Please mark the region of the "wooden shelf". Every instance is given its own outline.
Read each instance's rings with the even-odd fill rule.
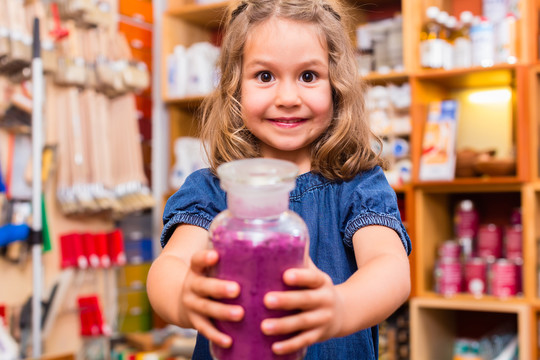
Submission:
[[[195,97],[177,98],[168,98],[163,101],[167,105],[172,105],[187,110],[196,110],[201,104],[204,99],[204,96],[193,96]]]
[[[192,24],[207,28],[219,28],[219,27],[223,20],[230,2],[228,1],[223,1],[215,3],[201,5],[197,4],[181,4],[183,3],[173,1],[166,12],[167,15],[174,16],[184,20]]]
[[[472,88],[477,87],[512,86],[515,81],[515,71],[520,65],[501,64],[490,67],[476,67],[447,70],[442,69],[424,70],[414,73],[410,76],[422,81],[432,81],[449,88]]]
[[[402,84],[409,81],[409,74],[405,72],[392,72],[383,74],[374,72],[361,77],[371,85],[385,85],[389,83],[398,84]]]
[[[520,191],[523,181],[522,181],[515,177],[483,177],[479,178],[458,178],[452,181],[422,181],[414,182],[414,188],[421,189],[431,192],[440,192],[449,193],[458,191],[461,192],[483,192],[506,191]]]
[[[484,295],[480,297],[476,297],[470,294],[462,293],[456,294],[450,297],[443,296],[434,292],[427,292],[416,298],[423,307],[433,307],[445,309],[462,310],[478,311],[478,310],[494,312],[513,312],[516,308],[516,306],[520,307],[529,303],[528,300],[521,296],[503,298],[499,298],[489,295]]]

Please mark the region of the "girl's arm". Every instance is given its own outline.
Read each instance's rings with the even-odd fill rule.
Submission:
[[[232,342],[230,337],[218,331],[212,323],[211,318],[232,321],[239,321],[243,316],[243,310],[240,306],[226,305],[213,299],[235,298],[239,293],[238,283],[206,277],[206,270],[217,263],[218,257],[217,252],[208,249],[208,232],[200,227],[189,225],[180,225],[176,229],[165,247],[159,256],[153,263],[148,274],[147,285],[148,296],[153,308],[160,317],[167,322],[186,328],[195,328],[211,341],[224,347],[230,346]]]
[[[343,309],[340,330],[335,336],[343,336],[378,324],[384,320],[405,302],[409,296],[411,284],[410,275],[410,267],[407,255],[402,243],[395,231],[383,226],[368,226],[357,231],[353,238],[353,244],[355,251],[355,255],[359,270],[344,283],[336,286],[339,296],[343,302]]]
[[[208,234],[206,230],[197,226],[185,225],[180,225],[175,230],[168,242],[160,254],[152,264],[148,274],[147,283],[147,290],[149,298],[153,308],[160,317],[166,322],[180,326],[189,328],[191,326],[182,311],[181,302],[181,294],[185,278],[188,271],[192,256],[197,252],[207,248]]]
[[[298,309],[302,310],[299,314],[279,319],[268,319],[262,322],[262,330],[268,335],[287,334],[299,332],[299,334],[287,340],[273,344],[273,350],[278,354],[289,353],[318,342],[337,337],[345,336],[376,325],[393,313],[407,299],[410,292],[410,277],[409,264],[406,252],[396,231],[383,226],[367,226],[357,231],[353,237],[353,242],[358,270],[344,283],[334,286],[329,276],[313,265],[308,269],[289,269],[284,274],[284,280],[288,285],[302,287],[308,289],[295,291],[268,293],[265,297],[266,306],[273,309]]]

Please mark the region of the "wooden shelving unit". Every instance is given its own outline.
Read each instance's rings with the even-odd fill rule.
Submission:
[[[490,323],[489,319],[512,320],[518,329],[520,360],[538,359],[537,325],[540,314],[540,302],[538,285],[538,260],[540,232],[540,167],[539,163],[540,75],[540,62],[537,55],[538,19],[540,0],[521,0],[519,6],[521,17],[518,22],[521,40],[518,64],[450,70],[425,70],[420,67],[418,38],[426,7],[436,5],[452,14],[465,9],[476,11],[481,8],[481,0],[393,0],[373,2],[348,0],[355,8],[355,17],[359,23],[366,21],[362,10],[388,7],[401,9],[403,21],[405,72],[367,75],[364,80],[377,85],[410,83],[412,95],[411,116],[413,128],[411,139],[413,170],[413,183],[395,188],[397,195],[405,200],[406,223],[414,245],[411,259],[413,286],[410,302],[411,312],[411,359],[418,360],[450,358],[453,343],[470,314],[475,315],[469,320]],[[515,176],[460,178],[450,182],[423,182],[418,179],[418,167],[427,106],[429,102],[449,98],[462,91],[478,88],[486,89],[504,87],[510,89],[512,98],[512,112],[507,126],[517,162]],[[499,299],[492,296],[474,297],[462,293],[449,299],[434,293],[433,269],[438,245],[453,236],[453,208],[458,200],[473,197],[485,211],[485,219],[498,219],[515,206],[521,207],[523,214],[523,294],[509,299]],[[198,41],[213,39],[228,5],[228,1],[207,5],[196,5],[193,0],[170,1],[163,17],[163,52],[160,57],[163,65],[176,44],[190,45]],[[196,134],[197,123],[193,118],[202,98],[176,99],[167,98],[165,89],[164,102],[171,117],[170,139]],[[480,139],[489,140],[489,130],[474,134]],[[166,73],[162,75],[164,89]]]

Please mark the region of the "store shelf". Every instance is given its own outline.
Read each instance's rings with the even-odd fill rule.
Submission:
[[[218,28],[223,20],[228,6],[230,2],[228,1],[223,1],[215,3],[205,4],[202,5],[194,3],[188,4],[184,4],[178,1],[170,1],[166,14],[172,16],[177,17],[190,23],[199,26],[207,28]]]
[[[195,97],[177,98],[170,98],[163,100],[166,105],[176,106],[183,109],[188,110],[196,110],[201,104],[205,97],[201,96],[193,96]]]

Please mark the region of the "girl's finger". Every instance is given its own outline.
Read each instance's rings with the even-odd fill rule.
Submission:
[[[192,280],[191,289],[192,291],[201,297],[211,297],[217,299],[227,299],[236,298],[240,292],[240,288],[238,283],[232,281],[228,281],[201,276]]]
[[[333,315],[330,310],[319,309],[321,310],[303,312],[298,314],[287,316],[280,318],[271,318],[263,320],[261,324],[261,329],[265,335],[279,335],[295,333],[310,329],[320,328],[328,324],[332,321]]]
[[[266,307],[270,309],[297,310],[309,310],[321,307],[321,306],[326,305],[330,306],[334,300],[331,292],[321,289],[319,290],[293,290],[281,292],[270,292],[266,294],[263,300]]]
[[[192,271],[196,273],[203,273],[207,268],[212,266],[216,264],[218,260],[219,256],[215,250],[205,250],[196,252],[191,258],[190,266]]]
[[[232,345],[232,338],[216,329],[212,322],[206,317],[195,314],[192,314],[191,321],[195,328],[210,341],[221,347],[227,348]]]
[[[316,342],[318,337],[318,331],[315,329],[310,331],[302,332],[286,340],[276,342],[272,345],[272,349],[274,353],[278,355],[282,355],[298,351],[307,347]]]
[[[313,289],[318,288],[322,286],[327,282],[331,281],[328,275],[321,271],[316,269],[303,269],[295,268],[286,270],[283,275],[283,280],[287,285]]]
[[[238,305],[230,305],[208,299],[204,298],[198,298],[194,296],[193,297],[189,297],[184,300],[184,304],[193,311],[207,318],[211,318],[219,320],[230,321],[240,321],[244,315],[244,311],[242,307]]]

